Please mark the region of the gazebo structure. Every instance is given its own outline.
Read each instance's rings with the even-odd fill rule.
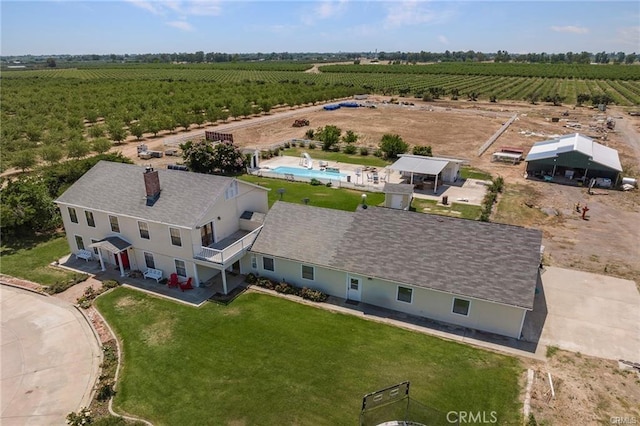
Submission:
[[[455,182],[459,178],[460,172],[460,166],[465,160],[404,154],[399,156],[400,157],[395,163],[390,166],[390,170],[398,171],[411,185],[418,184],[422,184],[425,182],[434,182],[434,194],[438,190],[438,182]]]

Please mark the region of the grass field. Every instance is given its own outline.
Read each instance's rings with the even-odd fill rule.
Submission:
[[[74,273],[50,267],[50,263],[69,253],[69,246],[64,235],[57,234],[52,236],[33,237],[13,243],[4,242],[0,249],[1,260],[0,269],[1,273],[36,282],[47,286],[72,279]]]
[[[358,421],[362,395],[407,380],[411,381],[412,398],[445,413],[449,411],[496,411],[500,424],[511,424],[519,420],[518,383],[521,367],[517,359],[346,315],[333,313],[263,294],[246,293],[227,306],[209,303],[197,309],[146,295],[130,289],[119,288],[97,299],[98,307],[123,343],[124,365],[115,400],[116,409],[143,417],[158,425],[194,424],[243,425],[356,425]]]
[[[271,189],[268,196],[270,206],[280,199],[280,195],[277,191],[281,188],[285,191],[281,200],[293,203],[303,204],[303,198],[309,198],[309,205],[328,208],[350,211],[354,211],[362,200],[361,196],[363,192],[346,189],[331,188],[323,185],[313,186],[307,183],[293,182],[277,179],[253,176],[254,175],[242,175],[240,179]],[[367,204],[372,205],[378,205],[384,202],[384,193],[367,193]]]
[[[419,212],[437,214],[468,219],[477,220],[480,216],[482,208],[479,206],[462,203],[451,203],[449,207],[438,205],[436,200],[430,200],[414,198],[411,205]]]

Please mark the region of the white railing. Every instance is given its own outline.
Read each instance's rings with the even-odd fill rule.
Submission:
[[[241,252],[245,251],[251,247],[262,227],[261,226],[227,247],[223,249],[216,249],[204,246],[194,245],[194,256],[195,258],[219,264],[223,264],[237,254]]]

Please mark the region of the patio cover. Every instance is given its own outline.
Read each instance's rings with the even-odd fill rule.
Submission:
[[[413,174],[434,175],[438,175],[447,165],[451,160],[428,157],[420,156],[401,156],[398,160],[389,167],[392,170],[402,172],[408,172]]]
[[[102,248],[112,253],[116,254],[121,252],[130,247],[131,247],[131,244],[119,237],[113,236],[112,237],[108,237],[96,242],[89,245],[90,248]]]

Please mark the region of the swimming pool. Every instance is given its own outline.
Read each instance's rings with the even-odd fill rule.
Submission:
[[[343,173],[330,172],[312,169],[308,169],[300,167],[279,166],[270,170],[272,172],[282,174],[292,174],[296,176],[304,177],[308,178],[325,179],[340,179],[344,178],[348,175]]]

